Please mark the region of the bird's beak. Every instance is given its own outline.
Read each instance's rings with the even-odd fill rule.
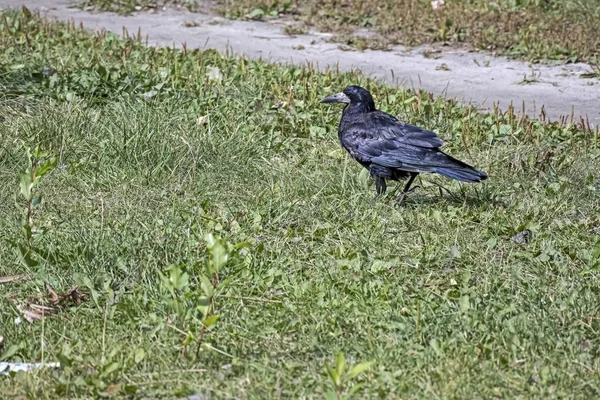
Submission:
[[[335,94],[326,97],[321,100],[320,99],[320,103],[350,103],[350,101],[349,97],[342,92]]]

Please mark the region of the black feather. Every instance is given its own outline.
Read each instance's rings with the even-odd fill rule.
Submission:
[[[464,182],[477,182],[487,179],[487,175],[465,163],[444,153],[439,148],[444,144],[435,133],[401,121],[389,114],[376,110],[372,97],[368,91],[358,86],[348,86],[343,92],[346,97],[345,101],[349,103],[344,109],[338,130],[339,141],[352,157],[370,171],[378,183],[378,194],[385,193],[386,186],[385,179],[398,180],[412,177],[403,192],[407,192],[415,176],[420,173],[435,173]]]

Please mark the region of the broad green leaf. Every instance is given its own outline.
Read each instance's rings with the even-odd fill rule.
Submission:
[[[326,400],[339,400],[338,396],[337,396],[336,392],[330,391],[328,392],[327,392],[325,396]]]
[[[32,257],[33,253],[30,249],[26,247],[22,244],[18,244],[18,246],[22,256],[22,260],[27,267],[32,268],[40,264],[39,263],[39,262]],[[30,232],[30,227],[26,225],[26,229]]]
[[[440,348],[438,340],[434,338],[435,339],[431,339],[429,343],[431,347],[435,352],[438,356],[442,356],[443,354]]]
[[[162,282],[163,286],[172,294],[174,294],[173,289],[171,286],[171,283],[169,277],[168,277],[159,271],[158,273]]]
[[[183,340],[183,345],[187,346],[188,345],[194,341],[195,337],[193,333],[189,331],[188,331],[187,335],[184,341]]]
[[[19,350],[23,348],[23,344],[14,344],[16,345],[12,345],[2,352],[2,357],[1,355],[0,360],[6,360],[16,354]]]
[[[208,277],[204,275],[200,275],[201,283],[201,288],[203,292],[206,296],[210,298],[213,297],[214,293],[214,288],[212,283]]]
[[[104,377],[116,371],[120,368],[120,366],[118,362],[110,362],[103,371],[100,376],[103,377]]]
[[[56,157],[52,157],[36,167],[36,169],[35,174],[36,178],[42,177],[47,174],[50,170],[54,169],[57,165],[57,159]]]
[[[25,236],[28,240],[32,238],[33,236],[32,227],[26,222],[26,223],[22,225],[22,229]],[[29,252],[29,250],[31,249],[27,248],[27,252]],[[22,252],[22,254],[25,254],[23,251]]]
[[[223,268],[226,264],[228,259],[228,254],[225,241],[219,238],[216,239],[212,234],[208,234],[206,239],[207,247],[210,257],[209,273],[213,273],[217,272]]]
[[[235,249],[239,249],[252,247],[252,243],[250,242],[246,241],[244,242],[240,242],[235,244],[234,247]]]
[[[199,299],[199,303],[196,308],[199,311],[205,316],[209,313],[210,301],[207,297],[202,297]]]
[[[332,367],[330,365],[326,364],[325,366],[328,374],[333,384],[337,387],[339,378],[337,371]]]
[[[234,276],[228,276],[225,280],[221,281],[217,284],[217,288],[220,289],[221,289],[227,286],[234,278]]]
[[[134,359],[135,363],[138,363],[142,361],[145,357],[145,352],[143,348],[137,348],[134,353]]]
[[[362,384],[355,384],[350,390],[348,394],[347,398],[350,398],[355,394],[362,388]]]
[[[94,285],[91,279],[87,276],[80,273],[73,273],[73,279],[78,286],[86,287],[89,291],[93,301],[97,307],[100,307],[98,301],[101,295],[95,290]]]
[[[36,207],[40,205],[42,201],[41,196],[37,196],[32,199],[31,202],[32,207]]]
[[[21,143],[24,148],[26,153],[27,159],[29,162],[29,164],[31,164],[32,156],[31,148],[25,144],[26,143],[22,140],[21,139]]]
[[[207,248],[208,249],[212,248],[214,245],[216,241],[213,234],[211,233],[209,233],[205,235],[205,240]]]
[[[213,315],[204,319],[203,324],[208,328],[209,328],[215,325],[219,321],[220,317],[219,315]]]
[[[37,159],[39,160],[45,157],[49,154],[49,152],[44,150],[41,150],[39,146],[36,146],[33,152],[33,156]]]
[[[183,290],[188,286],[189,280],[189,275],[185,272],[182,271],[181,267],[177,266],[173,266],[170,271],[170,281],[174,289],[179,290]]]
[[[364,362],[356,365],[352,367],[348,374],[348,378],[351,379],[355,378],[357,376],[363,372],[369,369],[374,363],[373,361],[367,361],[369,362]]]
[[[370,271],[375,274],[389,269],[389,263],[381,260],[375,260],[371,266]]]
[[[30,171],[25,171],[20,174],[20,190],[22,195],[28,200],[30,199],[31,193],[32,184],[31,179],[31,175]]]
[[[343,352],[340,351],[337,355],[336,360],[336,369],[339,377],[341,378],[343,375],[345,368],[346,364],[345,359]]]
[[[124,385],[123,391],[127,394],[133,395],[137,392],[138,388],[138,386],[134,385],[126,385],[125,387]]]

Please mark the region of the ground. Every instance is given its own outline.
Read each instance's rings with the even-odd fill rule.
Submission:
[[[445,44],[468,43],[480,49],[496,50],[512,57],[520,57],[532,60],[550,60],[589,61],[596,64],[600,61],[600,34],[594,26],[600,15],[600,4],[595,0],[470,0],[466,1],[422,0],[382,0],[375,2],[367,2],[363,0],[345,0],[339,1],[217,0],[213,2],[204,0],[119,0],[77,0],[76,4],[85,9],[114,11],[125,14],[138,10],[154,10],[166,7],[178,7],[196,11],[213,9],[230,18],[261,20],[291,19],[296,22],[284,30],[291,34],[304,32],[313,27],[322,31],[336,32],[335,40],[360,48],[384,49],[393,44],[412,45],[437,42]],[[356,34],[367,28],[369,35]]]
[[[411,49],[397,46],[388,51],[377,50],[349,51],[340,48],[339,43],[331,41],[335,34],[313,30],[305,34],[289,35],[284,33],[288,23],[286,19],[277,19],[267,22],[226,20],[211,12],[212,3],[205,6],[197,14],[171,7],[159,12],[139,12],[129,16],[85,12],[69,7],[71,0],[0,0],[0,6],[25,4],[32,8],[41,8],[50,16],[82,23],[89,29],[106,29],[121,34],[124,26],[132,34],[137,34],[139,28],[150,44],[180,47],[184,42],[188,48],[214,48],[222,52],[228,51],[254,59],[262,58],[277,62],[304,65],[311,63],[313,68],[349,71],[358,68],[366,75],[384,80],[389,84],[402,87],[418,88],[487,109],[497,106],[504,112],[512,105],[520,114],[523,110],[530,116],[539,117],[543,107],[544,117],[556,121],[562,117],[579,122],[582,115],[593,126],[600,124],[600,111],[597,106],[600,99],[600,82],[594,75],[595,65],[582,63],[560,64],[534,64],[524,61],[510,60],[504,57],[494,57],[488,52],[474,52],[455,47],[436,44]]]
[[[179,398],[195,394],[197,398],[343,398],[359,384],[357,398],[592,398],[600,395],[598,272],[600,265],[600,187],[597,164],[600,153],[598,132],[573,124],[547,124],[508,112],[485,112],[426,93],[390,87],[355,72],[320,72],[310,67],[281,66],[209,51],[146,48],[143,37],[120,38],[112,33],[91,34],[71,25],[47,22],[24,10],[0,15],[0,199],[0,279],[0,357],[7,362],[60,361],[61,367],[0,378],[0,393],[9,398]],[[371,90],[379,107],[403,119],[440,133],[447,152],[490,174],[483,184],[466,185],[426,174],[401,208],[394,205],[392,193],[371,207],[374,189],[365,172],[342,152],[335,136],[341,109],[317,104],[319,98],[357,82]],[[342,366],[340,351],[349,367],[364,366],[338,380],[330,365]]]

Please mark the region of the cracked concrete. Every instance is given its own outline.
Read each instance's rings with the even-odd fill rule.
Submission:
[[[169,9],[154,13],[140,12],[130,16],[122,16],[111,13],[92,13],[69,7],[72,0],[0,0],[0,8],[27,6],[32,10],[36,9],[51,18],[74,21],[94,30],[105,29],[120,34],[124,26],[130,33],[136,33],[139,27],[151,45],[180,47],[185,43],[188,48],[213,48],[221,52],[228,51],[254,59],[259,58],[281,63],[303,64],[310,62],[322,69],[337,65],[342,70],[360,69],[365,75],[382,79],[390,84],[424,89],[435,94],[442,94],[466,103],[470,102],[479,107],[490,109],[495,101],[505,110],[512,101],[518,111],[524,103],[528,116],[537,116],[543,104],[548,118],[557,120],[573,111],[577,122],[580,115],[588,118],[593,127],[600,124],[600,79],[580,79],[581,73],[590,72],[591,67],[585,64],[554,65],[534,65],[478,52],[470,52],[450,48],[435,54],[441,58],[424,57],[424,48],[408,50],[398,46],[390,51],[343,51],[337,44],[327,42],[331,34],[314,32],[303,35],[288,36],[282,33],[283,21],[267,22],[230,21],[209,13],[192,13],[182,10]]]

